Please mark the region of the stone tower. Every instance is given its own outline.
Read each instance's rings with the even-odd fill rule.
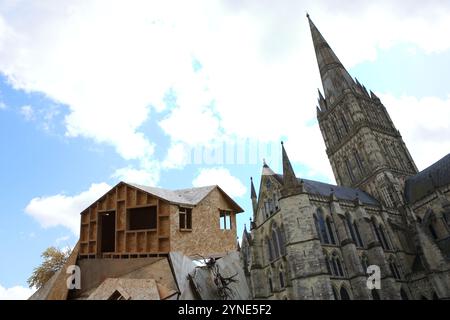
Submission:
[[[379,99],[372,91],[368,92],[365,88],[357,79],[353,79],[344,67],[308,15],[311,32],[323,87],[324,95],[319,91],[317,114],[319,124],[326,146],[326,150],[337,184],[355,188],[360,188],[369,193],[376,196],[387,207],[396,207],[404,203],[402,192],[406,178],[417,173],[417,168],[399,132],[395,127],[386,109]]]

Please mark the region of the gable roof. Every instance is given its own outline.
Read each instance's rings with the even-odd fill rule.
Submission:
[[[307,193],[311,194],[315,194],[329,197],[333,191],[337,199],[352,201],[358,197],[362,203],[367,204],[378,206],[379,202],[374,198],[362,190],[360,189],[334,185],[312,180],[302,179],[297,178],[299,184],[303,180],[303,184],[305,189]],[[279,174],[275,174],[274,176],[283,186],[283,175]]]
[[[167,189],[141,185],[132,183],[125,183],[131,186],[151,194],[157,197],[167,201],[173,204],[180,205],[195,206],[199,203],[215,189],[217,188],[222,194],[233,206],[237,213],[245,211],[229,196],[218,186],[216,185],[201,187],[188,188],[184,189],[172,190]]]
[[[413,203],[430,194],[434,192],[435,188],[438,188],[450,184],[450,154],[448,154],[441,159],[415,175],[408,178],[405,183],[405,197],[408,203]]]

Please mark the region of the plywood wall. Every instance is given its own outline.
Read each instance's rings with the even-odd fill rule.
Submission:
[[[140,256],[144,256],[148,254],[164,254],[170,252],[170,226],[169,215],[171,205],[143,191],[123,183],[121,183],[92,205],[81,214],[80,245],[80,258],[94,258],[107,257],[116,258]],[[156,230],[127,230],[127,210],[147,206],[157,206],[157,226]],[[99,215],[112,211],[115,211],[115,252],[107,253],[101,253],[101,228]]]

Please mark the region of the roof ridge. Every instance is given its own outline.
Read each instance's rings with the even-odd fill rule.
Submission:
[[[353,200],[358,196],[363,203],[374,204],[378,204],[378,201],[371,195],[363,190],[359,188],[355,188],[347,186],[337,185],[315,180],[295,177],[300,181],[302,179],[307,192],[307,193],[314,194],[324,195],[328,196],[332,191],[336,196],[336,197],[341,199],[348,200]],[[279,177],[281,184],[283,175],[281,174],[275,174],[275,177]]]
[[[172,190],[174,191],[178,191],[193,190],[198,189],[209,188],[213,188],[219,186],[217,185],[206,185],[208,186],[194,187],[189,188],[177,189]]]

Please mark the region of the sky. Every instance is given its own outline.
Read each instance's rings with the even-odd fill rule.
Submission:
[[[224,1],[52,0],[0,0],[0,178],[2,182],[0,197],[0,299],[25,299],[32,293],[26,281],[41,260],[40,254],[49,246],[73,246],[78,238],[80,212],[121,180],[172,189],[218,184],[246,211],[238,216],[238,237],[251,216],[249,179],[252,175],[258,190],[263,157],[274,171],[281,172],[280,140],[284,142],[297,175],[335,184],[316,118],[317,90],[322,88],[306,15],[307,12],[349,72],[382,100],[421,171],[450,151],[450,21],[450,3],[446,1],[338,1],[276,1],[266,0]]]

